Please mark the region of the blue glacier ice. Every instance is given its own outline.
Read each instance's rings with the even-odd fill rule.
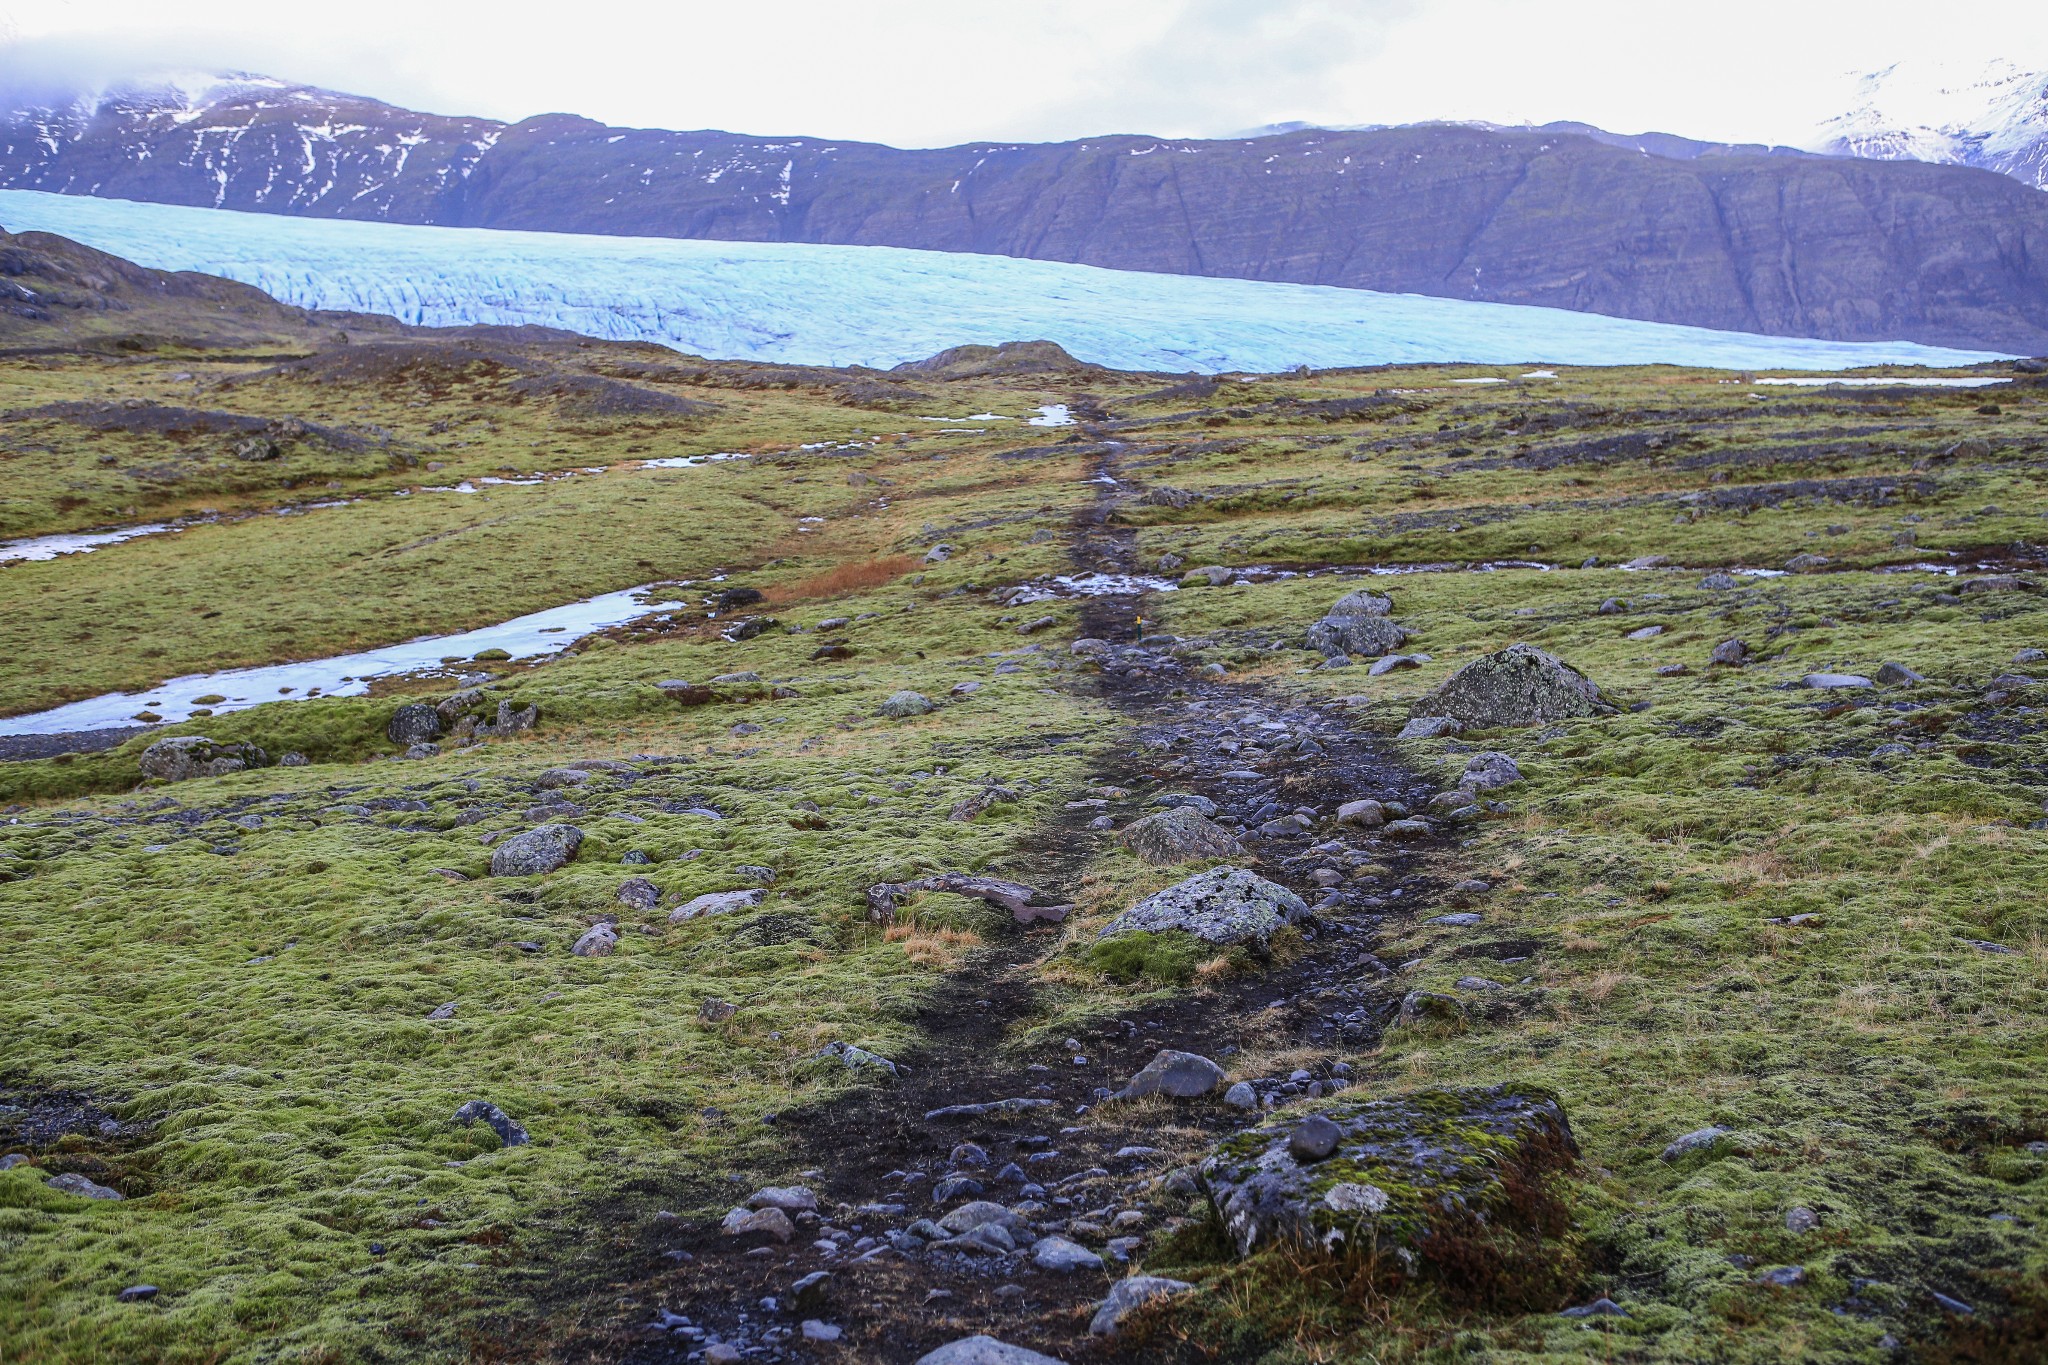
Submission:
[[[1738,368],[1840,369],[1875,364],[1959,365],[1994,355],[1899,342],[1841,343],[1724,332],[1548,309],[1322,287],[1123,271],[1010,258],[878,247],[764,244],[467,229],[287,217],[0,189],[0,225],[55,232],[155,268],[212,272],[252,284],[296,305],[388,314],[418,325],[543,324],[603,338],[650,341],[708,357],[810,364],[888,366],[961,344],[1047,338],[1087,361],[1120,368],[1210,372],[1433,361],[1575,364],[1667,363]]]

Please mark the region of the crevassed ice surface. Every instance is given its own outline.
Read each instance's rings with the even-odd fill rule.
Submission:
[[[1846,343],[1757,336],[1548,309],[1322,287],[1123,271],[1010,258],[877,247],[740,243],[453,228],[298,218],[0,189],[0,222],[13,230],[53,231],[155,268],[211,272],[253,284],[295,305],[382,313],[421,325],[542,324],[603,338],[657,342],[703,356],[809,364],[889,366],[960,344],[1046,338],[1084,360],[1114,367],[1208,372],[1426,361],[1592,364],[1669,363],[1738,368],[1837,369],[1883,363],[1955,365],[1996,358],[1991,354],[1897,342]]]

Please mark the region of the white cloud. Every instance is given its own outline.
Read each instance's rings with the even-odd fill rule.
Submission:
[[[1347,124],[1475,117],[1507,122],[1579,119],[1619,129],[1758,141],[1794,141],[1847,101],[1846,74],[1915,55],[2048,66],[2048,7],[2037,0],[1975,0],[1966,23],[1939,23],[1923,0],[1724,0],[1711,7],[1643,4],[1642,0],[878,0],[859,6],[839,0],[586,0],[566,10],[460,0],[352,0],[348,5],[287,6],[263,0],[44,0],[0,30],[0,80],[15,86],[164,66],[250,69],[438,111],[503,117],[568,110],[617,124],[804,134],[930,145],[987,138],[1048,139],[1118,131],[1214,136],[1285,118]]]

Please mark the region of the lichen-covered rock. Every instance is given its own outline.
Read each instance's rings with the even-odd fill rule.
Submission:
[[[1245,850],[1235,835],[1189,807],[1179,806],[1146,816],[1129,825],[1119,837],[1119,842],[1146,862],[1161,866],[1203,859],[1241,856]]]
[[[1216,867],[1151,895],[1110,921],[1098,934],[1098,940],[1124,933],[1179,931],[1216,944],[1264,943],[1274,932],[1305,917],[1309,912],[1306,902],[1289,890],[1238,867]]]
[[[1473,756],[1468,762],[1458,785],[1476,791],[1487,791],[1499,789],[1520,782],[1523,776],[1518,766],[1510,756],[1498,751],[1486,751]]]
[[[1749,661],[1750,649],[1746,642],[1738,638],[1731,638],[1716,645],[1711,652],[1709,662],[1713,665],[1729,667],[1741,667]]]
[[[1241,1256],[1282,1241],[1395,1256],[1415,1269],[1432,1251],[1430,1233],[1468,1229],[1476,1223],[1541,1236],[1547,1212],[1541,1177],[1570,1165],[1578,1153],[1560,1102],[1547,1091],[1499,1086],[1432,1089],[1394,1098],[1321,1105],[1314,1111],[1340,1131],[1335,1151],[1304,1164],[1290,1150],[1290,1140],[1303,1117],[1294,1114],[1252,1128],[1223,1141],[1198,1169],[1201,1184]]]
[[[387,739],[404,748],[438,739],[443,732],[442,718],[436,706],[414,702],[400,706],[391,716],[386,729]]]
[[[927,714],[935,709],[934,703],[917,692],[905,690],[893,694],[883,702],[879,709],[881,715],[888,718],[901,719]]]
[[[760,905],[766,893],[760,888],[743,889],[702,894],[681,905],[669,915],[669,923],[682,923],[696,918],[727,914]]]
[[[201,736],[176,736],[154,742],[140,755],[139,764],[144,777],[173,781],[222,775],[266,765],[269,757],[261,747],[246,743],[223,743]]]
[[[589,929],[577,939],[572,948],[572,954],[581,957],[602,957],[611,955],[618,945],[618,934],[615,926],[607,922],[601,922]]]
[[[1403,740],[1443,738],[1460,734],[1464,728],[1461,722],[1447,716],[1422,716],[1418,715],[1407,721],[1396,737]]]
[[[490,864],[493,876],[520,876],[539,875],[555,871],[574,860],[584,839],[582,831],[575,826],[563,824],[546,824],[504,842],[493,851]]]
[[[1384,616],[1358,615],[1330,615],[1310,626],[1307,633],[1308,646],[1330,657],[1347,656],[1374,658],[1398,651],[1409,637],[1399,626]]]
[[[1360,589],[1345,595],[1329,608],[1324,619],[1349,617],[1385,617],[1391,615],[1394,603],[1390,597],[1364,589]]]
[[[1612,712],[1596,685],[1582,673],[1554,655],[1530,645],[1518,643],[1467,664],[1414,706],[1416,717],[1450,717],[1469,729],[1522,726]]]

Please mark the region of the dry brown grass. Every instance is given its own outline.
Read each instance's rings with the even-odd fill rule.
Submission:
[[[920,966],[949,969],[955,965],[966,950],[982,945],[983,940],[973,931],[945,929],[926,929],[913,924],[896,924],[887,929],[884,935],[885,941],[899,944],[910,961]]]
[[[891,555],[869,560],[843,562],[808,578],[774,588],[768,595],[776,603],[837,597],[884,587],[918,567],[918,562],[908,555]]]

